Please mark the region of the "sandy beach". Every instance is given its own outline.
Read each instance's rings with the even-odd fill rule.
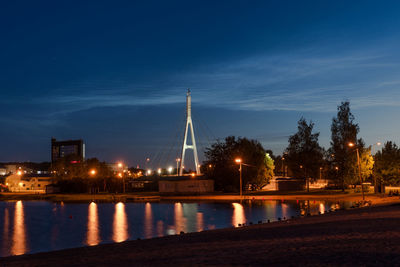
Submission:
[[[399,198],[391,197],[380,203],[371,207],[337,211],[321,215],[295,219],[273,223],[267,223],[235,228],[208,231],[143,240],[128,241],[123,243],[109,244],[28,255],[9,257],[0,259],[0,266],[153,266],[191,266],[196,265],[225,266],[235,265],[240,266],[293,265],[329,265],[333,266],[368,265],[398,265],[400,261],[400,209]]]

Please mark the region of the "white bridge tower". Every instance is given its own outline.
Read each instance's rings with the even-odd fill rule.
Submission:
[[[186,95],[187,108],[186,113],[187,117],[186,124],[186,128],[185,132],[183,145],[181,159],[181,163],[179,175],[182,176],[184,167],[185,153],[187,149],[193,149],[195,165],[196,167],[196,174],[199,175],[200,173],[200,166],[199,164],[197,151],[195,137],[193,128],[193,124],[191,114],[191,96],[190,89],[188,89],[187,96]],[[188,145],[187,142],[188,132],[190,128],[191,134],[192,145]]]

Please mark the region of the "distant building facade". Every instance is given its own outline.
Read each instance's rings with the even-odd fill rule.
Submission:
[[[60,159],[70,155],[75,155],[82,162],[85,158],[85,145],[83,141],[84,140],[74,140],[58,141],[54,138],[52,138],[51,141],[51,159],[52,163],[53,163]]]
[[[31,174],[12,174],[6,178],[6,186],[10,192],[21,192],[42,193],[46,193],[46,187],[52,183],[52,179],[49,175]]]

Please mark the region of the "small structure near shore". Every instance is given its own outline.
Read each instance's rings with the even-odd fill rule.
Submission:
[[[205,179],[204,177],[198,176],[194,178],[191,176],[178,176],[176,177],[171,177],[165,178],[159,181],[159,190],[160,194],[201,194],[214,192],[214,181],[209,179]]]
[[[13,174],[7,177],[5,182],[7,187],[9,191],[14,192],[20,192],[41,193],[45,193],[46,187],[52,183],[52,179],[49,175],[45,174],[26,174],[22,173]]]

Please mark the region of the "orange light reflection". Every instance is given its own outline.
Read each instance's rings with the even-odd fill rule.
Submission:
[[[175,217],[175,226],[176,234],[179,234],[181,231],[186,232],[186,220],[183,215],[183,211],[182,204],[180,203],[175,203],[174,209]]]
[[[128,239],[128,233],[127,216],[125,211],[125,207],[124,203],[120,202],[115,205],[115,209],[113,225],[113,233],[112,240],[116,242],[120,242],[124,241]]]
[[[100,243],[99,228],[98,217],[98,213],[97,204],[93,202],[89,204],[88,211],[87,235],[87,243],[89,246],[93,246],[98,244]]]
[[[238,224],[242,224],[246,222],[246,219],[243,206],[241,204],[237,203],[232,203],[234,209],[233,212],[232,220],[232,224],[234,227],[238,227]]]
[[[13,238],[13,242],[11,250],[11,254],[14,255],[19,255],[23,254],[27,252],[26,235],[25,231],[24,214],[23,204],[22,201],[17,201],[15,205],[14,220]]]
[[[152,237],[153,227],[152,228],[153,219],[151,205],[150,203],[146,203],[145,206],[145,210],[144,227],[144,237],[146,238],[150,238]]]

